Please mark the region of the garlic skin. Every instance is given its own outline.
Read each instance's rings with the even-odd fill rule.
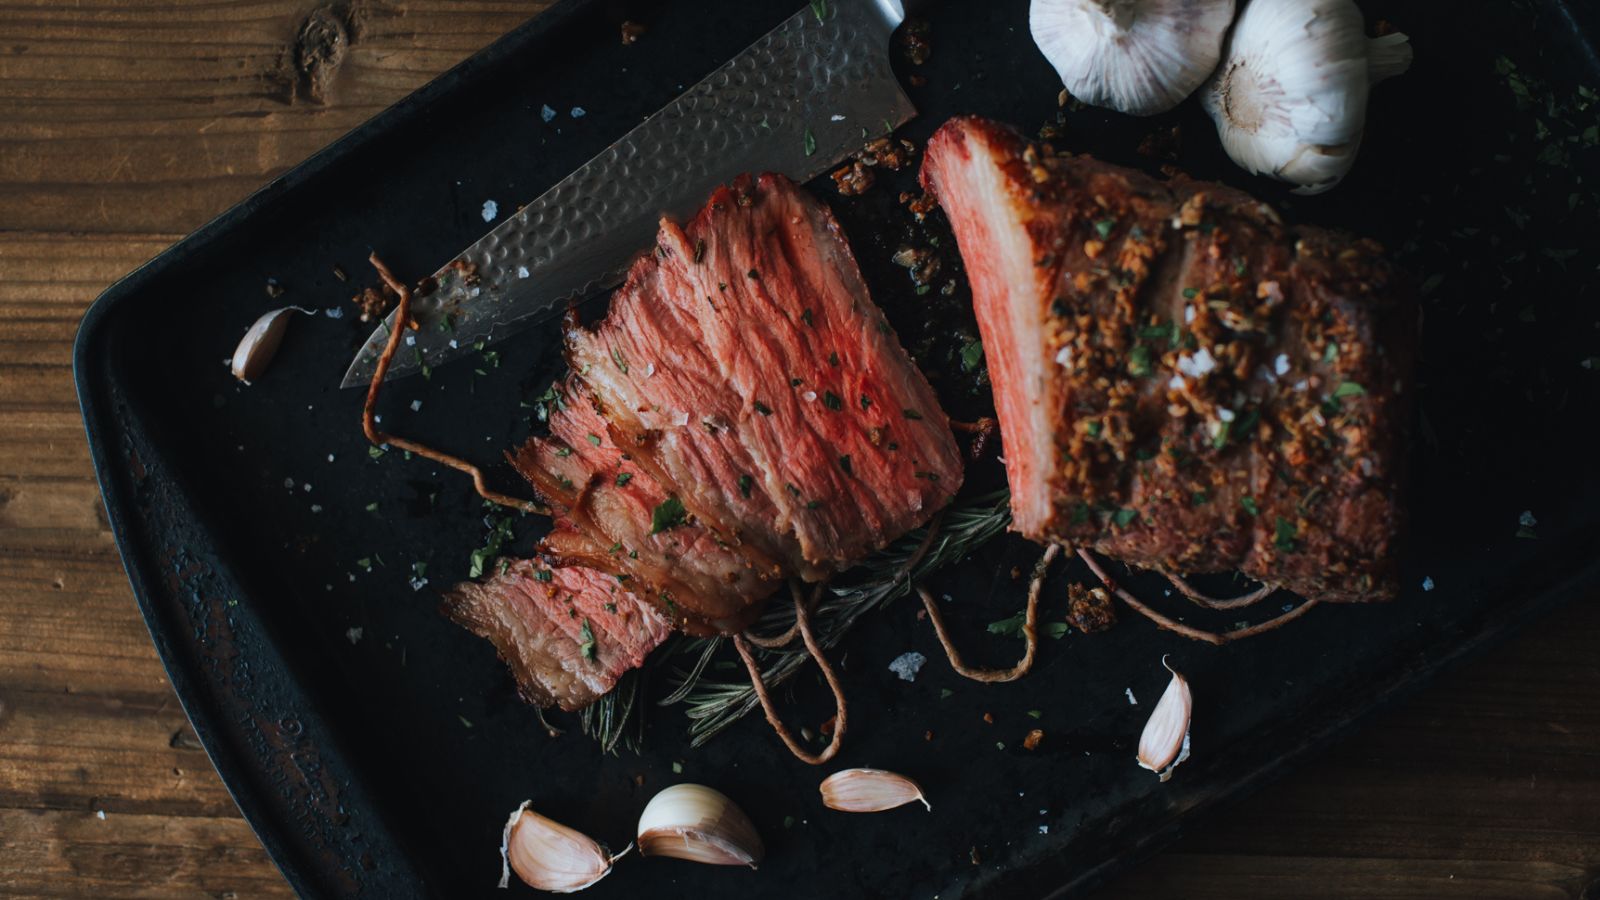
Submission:
[[[912,779],[891,771],[869,768],[853,768],[839,771],[825,778],[819,787],[824,805],[831,809],[848,812],[867,813],[885,811],[910,803],[919,801],[931,812],[931,807],[920,786]]]
[[[666,788],[651,799],[641,814],[637,831],[637,843],[642,856],[664,856],[714,865],[746,865],[754,870],[764,854],[764,847],[759,835],[745,813],[725,795],[709,787],[695,784],[680,784]]]
[[[1156,772],[1163,783],[1169,780],[1174,769],[1188,758],[1190,747],[1189,735],[1192,707],[1192,696],[1186,679],[1172,668],[1163,656],[1162,664],[1172,675],[1171,681],[1154,708],[1141,735],[1137,757],[1140,767]]]
[[[1217,126],[1225,151],[1243,169],[1297,185],[1295,194],[1319,194],[1335,186],[1352,167],[1364,132],[1369,89],[1379,81],[1406,71],[1413,55],[1407,36],[1398,33],[1370,39],[1364,35],[1362,15],[1353,0],[1250,0],[1236,22],[1221,65],[1201,93],[1201,102]]]
[[[1060,76],[1066,89],[1081,102],[1145,117],[1170,110],[1196,90],[1216,68],[1235,8],[1235,0],[1031,0],[1029,28],[1038,47]]]
[[[529,810],[529,801],[525,801],[511,813],[504,828],[501,847],[502,871],[498,886],[501,890],[508,886],[510,873],[514,871],[523,882],[536,889],[558,893],[570,893],[585,889],[609,874],[616,859],[626,854],[631,846],[613,858],[605,847],[582,833]]]

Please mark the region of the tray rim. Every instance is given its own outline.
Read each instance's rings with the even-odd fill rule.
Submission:
[[[104,354],[105,332],[116,307],[138,294],[146,285],[189,260],[314,177],[422,114],[459,80],[496,65],[528,43],[594,8],[598,0],[559,0],[320,149],[111,284],[97,296],[82,316],[73,342],[72,371],[91,462],[111,532],[141,616],[184,713],[231,798],[280,873],[299,897],[337,897],[325,870],[296,852],[289,823],[275,816],[252,775],[258,774],[246,749],[216,733],[211,724],[217,709],[196,683],[204,675],[187,666],[171,638],[167,614],[154,600],[166,592],[147,550],[131,533],[139,517],[127,474],[114,457],[113,435],[120,430],[109,399],[110,386]],[[1433,659],[1405,661],[1376,697],[1364,697],[1320,710],[1315,725],[1289,751],[1240,777],[1210,783],[1215,792],[1166,824],[1129,842],[1123,850],[1041,896],[1058,899],[1094,888],[1174,842],[1193,820],[1275,782],[1379,714],[1434,683],[1438,677],[1521,634],[1528,625],[1600,586],[1600,558],[1535,592],[1518,591],[1497,603],[1484,615],[1484,627]],[[1600,72],[1600,55],[1593,44],[1588,13],[1568,0],[1535,0],[1566,20],[1586,62]],[[309,701],[302,718],[321,719]],[[292,693],[298,701],[305,696],[297,682]]]

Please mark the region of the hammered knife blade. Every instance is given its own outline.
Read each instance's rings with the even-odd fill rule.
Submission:
[[[567,301],[615,284],[637,254],[648,247],[663,215],[682,220],[695,213],[715,187],[743,173],[779,172],[801,183],[828,170],[871,137],[888,132],[916,115],[890,67],[890,37],[906,15],[901,0],[817,0],[782,23],[452,259],[433,277],[438,287],[411,304],[418,327],[391,363],[387,378],[408,375],[501,340],[563,308]],[[393,313],[368,338],[343,378],[342,388],[368,385],[393,323]],[[463,267],[477,277],[461,278]]]

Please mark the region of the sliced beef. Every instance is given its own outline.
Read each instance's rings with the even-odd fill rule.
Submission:
[[[513,464],[572,525],[571,529],[559,529],[543,546],[547,555],[633,578],[671,618],[698,634],[741,630],[753,613],[754,602],[772,593],[783,580],[778,566],[750,548],[737,547],[697,520],[659,528],[675,496],[613,443],[608,423],[600,414],[585,383],[573,377],[557,389],[559,399],[550,420],[551,435],[529,441],[513,455]],[[570,539],[582,534],[581,543]]]
[[[1416,315],[1410,283],[1384,260],[1377,244],[1324,230],[1284,225],[1270,207],[1220,185],[1181,180],[1170,182],[1028,142],[1013,130],[975,117],[943,125],[928,146],[921,178],[949,215],[972,286],[1004,442],[1016,529],[1033,539],[1087,546],[1134,565],[1177,573],[1235,569],[1308,596],[1332,600],[1382,599],[1394,595],[1400,493]]]
[[[525,701],[541,706],[557,705],[568,711],[583,708],[608,692],[623,673],[641,664],[647,654],[671,633],[670,625],[650,604],[642,601],[609,572],[578,565],[551,566],[541,562],[520,559],[481,583],[465,582],[444,593],[443,610],[455,622],[490,641],[511,670]]]
[[[655,251],[636,262],[606,317],[588,328],[574,323],[568,329],[569,362],[610,429],[609,436],[666,495],[679,498],[692,522],[744,556],[757,574],[732,580],[716,569],[727,591],[751,602],[770,592],[772,575],[817,580],[853,563],[925,521],[952,497],[963,477],[958,450],[937,400],[871,299],[836,222],[825,207],[784,178],[770,175],[719,189],[696,217],[683,226],[663,221]],[[698,554],[684,554],[676,564],[706,570]],[[683,599],[682,605],[713,605],[703,597]]]

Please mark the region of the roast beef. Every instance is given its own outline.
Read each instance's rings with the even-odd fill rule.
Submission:
[[[482,583],[465,582],[445,593],[443,609],[454,621],[491,642],[512,672],[524,700],[540,706],[558,705],[568,711],[583,708],[609,691],[621,674],[635,667],[672,632],[665,618],[623,585],[612,573],[577,565],[551,566],[541,562],[522,560],[512,562]]]
[[[576,709],[601,695],[674,627],[699,634],[740,632],[787,577],[821,581],[930,519],[959,489],[963,473],[958,449],[937,399],[872,301],[836,222],[825,207],[782,176],[765,175],[718,189],[703,210],[683,226],[663,220],[654,250],[636,260],[604,319],[587,326],[569,317],[566,333],[571,372],[555,389],[548,436],[536,437],[512,454],[512,461],[557,515],[557,527],[539,545],[539,562],[520,562],[482,584],[461,585],[446,600],[450,616],[494,642],[530,702]]]
[[[945,124],[929,142],[920,179],[948,214],[969,276],[999,417],[1016,529],[1030,538],[1095,549],[1124,562],[1175,574],[1231,570],[1325,600],[1382,599],[1395,593],[1396,545],[1416,312],[1408,280],[1385,261],[1377,244],[1321,229],[1286,226],[1269,206],[1224,186],[1180,179],[1166,181],[1027,141],[1011,129],[976,117]]]

